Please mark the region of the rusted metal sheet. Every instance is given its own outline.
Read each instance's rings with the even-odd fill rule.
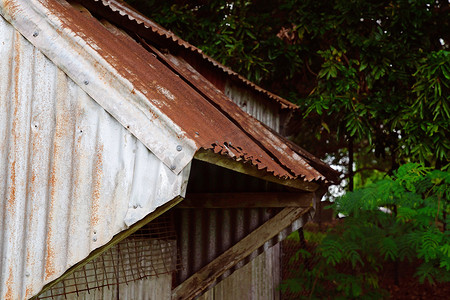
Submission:
[[[124,38],[112,33],[94,18],[85,16],[64,1],[41,0],[30,2],[23,0],[13,0],[14,5],[3,6],[2,11],[19,31],[59,66],[84,90],[123,125],[137,137],[163,162],[177,174],[192,160],[194,152],[201,148],[245,162],[276,177],[304,181],[321,181],[325,178],[263,125],[244,112],[227,97],[208,82],[204,82],[201,76],[179,57],[175,71],[167,66],[156,55],[147,51],[129,38]],[[177,63],[172,62],[171,68]]]
[[[123,22],[129,23],[131,27],[135,28],[138,27],[141,33],[147,31],[152,35],[156,34],[163,38],[168,42],[196,54],[216,68],[216,69],[221,71],[231,78],[240,82],[260,93],[269,99],[279,104],[282,108],[297,109],[298,106],[272,93],[267,91],[225,66],[203,53],[203,51],[183,40],[170,31],[167,30],[158,24],[154,22],[137,11],[123,1],[111,0],[81,0],[80,2],[99,13],[104,17],[109,18],[113,21],[119,19]],[[106,7],[109,11],[105,11]]]
[[[2,217],[0,223],[0,299],[24,299],[36,294],[47,283],[57,278],[67,269],[86,257],[91,251],[106,243],[115,235],[168,201],[184,193],[189,173],[189,164],[178,176],[174,173],[62,71],[29,42],[0,16],[0,200],[0,213]]]

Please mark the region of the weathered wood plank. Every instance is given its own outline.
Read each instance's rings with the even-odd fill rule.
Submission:
[[[172,299],[191,299],[198,295],[210,285],[227,270],[232,267],[247,256],[296,220],[310,211],[312,207],[305,209],[297,207],[286,207],[273,218],[269,220],[244,238],[217,258],[186,280],[173,290]]]
[[[300,193],[283,192],[285,193],[195,193],[187,194],[185,199],[176,208],[248,208],[271,207],[302,207],[306,208],[313,205],[314,194],[309,192]]]

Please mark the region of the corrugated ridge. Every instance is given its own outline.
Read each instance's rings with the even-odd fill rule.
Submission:
[[[231,84],[229,80],[227,80],[224,87],[224,94],[234,102],[244,111],[254,117],[261,122],[265,124],[277,132],[280,132],[280,114],[277,110],[273,108],[273,104],[269,103],[266,101],[261,101],[252,97],[249,91],[245,89],[239,88],[235,85]]]
[[[234,209],[177,209],[174,211],[176,223],[183,268],[177,275],[177,282],[181,283],[239,241],[278,213],[281,209],[271,208],[238,208]],[[261,253],[284,239],[292,232],[302,227],[307,220],[311,219],[312,212],[294,222],[289,226],[252,253],[245,259],[226,272],[216,281],[219,282],[230,275],[236,270],[242,267]]]

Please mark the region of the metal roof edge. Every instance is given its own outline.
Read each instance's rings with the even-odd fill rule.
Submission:
[[[321,182],[317,180],[308,181],[302,176],[291,178],[280,177],[269,171],[265,168],[261,169],[251,163],[240,160],[239,161],[228,156],[217,153],[210,149],[201,148],[196,154],[194,158],[203,161],[222,167],[241,173],[245,174],[282,185],[305,191],[313,192],[319,189]]]
[[[37,0],[0,0],[0,14],[34,46],[43,53],[120,123],[145,145],[148,149],[175,173],[179,174],[193,158],[195,153],[198,148],[195,142],[187,136],[183,130],[149,101],[144,94],[134,88],[132,83],[118,73],[114,66],[107,61],[92,44],[86,41],[88,37],[83,36],[64,26],[58,14],[48,7],[54,5]]]

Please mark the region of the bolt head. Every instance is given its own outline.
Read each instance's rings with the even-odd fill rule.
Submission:
[[[177,145],[176,150],[178,151],[182,151],[182,146],[181,145]]]

